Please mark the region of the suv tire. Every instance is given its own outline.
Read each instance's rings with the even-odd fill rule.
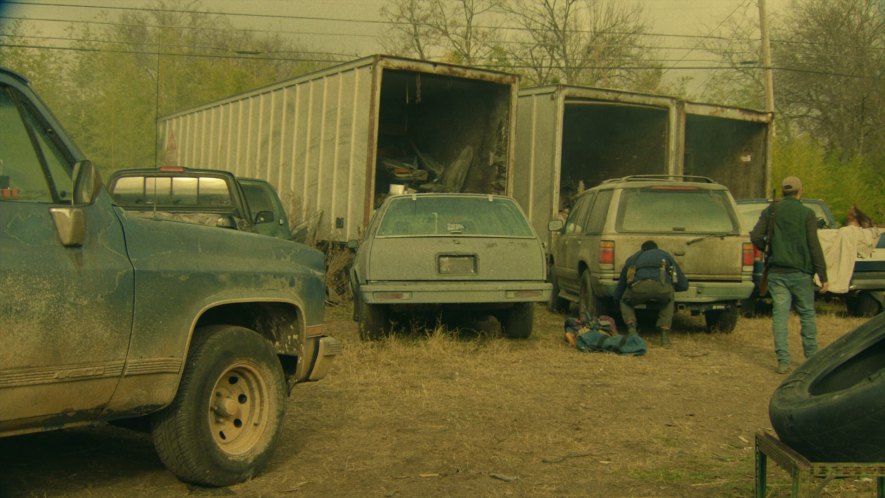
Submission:
[[[593,293],[591,280],[590,271],[585,269],[582,273],[580,283],[578,300],[579,316],[584,316],[585,312],[592,316],[612,315],[610,300],[597,296]]]
[[[555,313],[563,312],[568,310],[569,301],[559,296],[560,290],[557,277],[556,277],[553,264],[548,267],[548,279],[552,286],[550,297],[548,304],[548,310]]]
[[[728,333],[732,332],[735,328],[739,317],[739,311],[736,305],[732,304],[724,310],[708,310],[704,312],[706,328],[707,332],[712,332],[716,331]]]

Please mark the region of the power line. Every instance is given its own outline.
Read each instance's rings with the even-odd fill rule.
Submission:
[[[190,58],[234,59],[256,61],[303,62],[330,63],[345,63],[351,60],[336,60],[312,58],[270,57],[250,56],[236,53],[224,54],[213,54],[162,52],[138,50],[106,49],[83,47],[52,47],[32,45],[0,43],[0,47],[12,48],[37,49],[83,52],[117,53],[124,54],[163,56]],[[583,65],[581,66],[558,66],[557,69],[634,70],[660,70],[659,66],[647,65]],[[862,79],[877,79],[872,77],[847,74],[829,71],[781,67],[773,67],[773,70]],[[477,64],[472,67],[492,69],[531,69],[535,66],[524,64],[493,65],[489,64]],[[735,69],[730,67],[708,66],[687,66],[672,68],[674,70],[730,70]],[[753,65],[748,68],[762,69],[760,65]]]

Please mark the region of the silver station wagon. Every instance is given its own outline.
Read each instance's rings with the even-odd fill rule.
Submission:
[[[391,321],[398,321],[396,316],[419,312],[465,314],[483,312],[491,313],[500,321],[505,335],[511,338],[527,338],[532,332],[534,302],[543,302],[549,299],[551,286],[546,280],[545,252],[541,243],[516,202],[509,197],[496,195],[448,193],[444,194],[407,194],[388,197],[371,219],[363,239],[358,245],[351,273],[351,283],[354,293],[354,319],[358,321],[361,339],[379,339],[391,331]]]

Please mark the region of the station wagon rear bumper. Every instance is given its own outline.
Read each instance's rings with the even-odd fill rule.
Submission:
[[[461,281],[423,282],[393,281],[395,282],[366,283],[360,286],[361,299],[370,304],[414,304],[493,303],[545,302],[549,300],[552,287],[550,283],[539,281],[488,282],[474,281],[467,282]]]

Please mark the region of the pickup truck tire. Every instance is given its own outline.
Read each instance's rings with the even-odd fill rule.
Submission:
[[[880,314],[832,343],[799,366],[774,392],[769,403],[769,415],[773,427],[782,441],[812,461],[834,462],[885,462],[885,393],[885,314]]]
[[[285,413],[286,385],[282,368],[270,342],[251,330],[242,327],[221,325],[205,327],[197,331],[192,343],[177,394],[171,405],[156,414],[152,420],[152,438],[157,452],[164,464],[181,480],[207,486],[224,486],[244,481],[256,474],[268,461],[279,435]]]
[[[518,303],[504,312],[501,317],[501,323],[504,335],[508,338],[515,339],[525,339],[530,336],[533,328],[534,312],[534,307],[532,302],[527,303]]]
[[[359,298],[359,320],[358,325],[360,338],[365,341],[376,341],[382,339],[389,333],[390,327],[387,308],[385,305],[367,303]]]
[[[865,292],[863,292],[850,296],[846,299],[846,307],[849,314],[856,317],[869,317],[877,315],[881,310],[882,312],[880,303],[871,295]]]
[[[727,309],[721,310],[709,310],[704,312],[706,329],[709,333],[716,331],[728,333],[732,332],[735,328],[739,317],[739,308],[735,305],[730,305]]]

